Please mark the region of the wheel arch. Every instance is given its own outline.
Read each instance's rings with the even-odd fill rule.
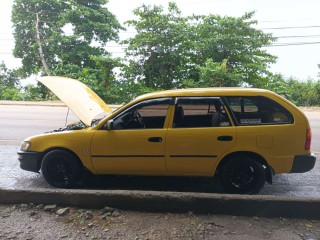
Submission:
[[[270,165],[268,163],[264,157],[257,153],[248,151],[236,151],[238,152],[233,152],[225,156],[219,163],[216,169],[216,173],[220,173],[219,172],[224,165],[231,159],[235,157],[249,157],[266,167],[266,181],[271,184],[272,184],[272,176],[274,175],[274,171]]]
[[[41,159],[38,164],[39,164],[39,168],[40,170],[43,159],[47,153],[48,153],[55,150],[60,150],[68,152],[73,155],[82,167],[84,169],[86,169],[83,164],[79,157],[76,153],[71,150],[67,148],[61,147],[53,147],[51,148],[50,148],[43,152]]]

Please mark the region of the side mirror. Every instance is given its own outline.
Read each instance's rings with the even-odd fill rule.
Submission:
[[[104,127],[104,128],[108,130],[112,130],[114,127],[114,123],[113,119],[109,120],[108,120]]]

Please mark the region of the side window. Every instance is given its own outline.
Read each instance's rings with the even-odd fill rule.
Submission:
[[[239,125],[251,125],[268,124],[266,125],[275,124],[284,124],[293,123],[293,117],[289,111],[276,102],[272,100],[265,97],[251,97],[226,97],[228,103]]]
[[[148,129],[163,128],[168,110],[171,100],[170,98],[162,98],[156,99],[148,100],[141,102],[126,110],[113,119],[113,125],[112,129]]]
[[[193,98],[178,98],[176,102],[175,109],[173,124],[173,128],[191,128],[210,127],[229,126],[230,122],[228,117],[222,104],[219,98]]]

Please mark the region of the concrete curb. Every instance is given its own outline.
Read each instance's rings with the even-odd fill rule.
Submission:
[[[246,216],[271,217],[320,219],[320,199],[316,199],[292,197],[284,197],[260,195],[240,195],[197,193],[163,192],[151,191],[101,190],[74,190],[52,189],[40,189],[14,190],[0,189],[0,202],[13,204],[22,203],[49,204],[55,204],[63,206],[70,206],[88,208],[101,208],[108,206],[120,209],[141,211],[164,212],[188,212]]]

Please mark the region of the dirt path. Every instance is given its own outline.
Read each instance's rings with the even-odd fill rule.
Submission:
[[[250,239],[288,239],[292,240],[297,239],[320,239],[320,221],[312,220],[290,219],[272,219],[252,217],[219,216],[215,215],[196,215],[192,213],[184,214],[129,212],[131,211],[121,211],[110,208],[95,210],[68,208],[62,208],[50,205],[46,206],[40,205],[20,204],[22,205],[0,205],[0,239],[43,239],[47,240],[54,239],[126,239],[143,240],[163,239],[167,240],[174,239]]]

